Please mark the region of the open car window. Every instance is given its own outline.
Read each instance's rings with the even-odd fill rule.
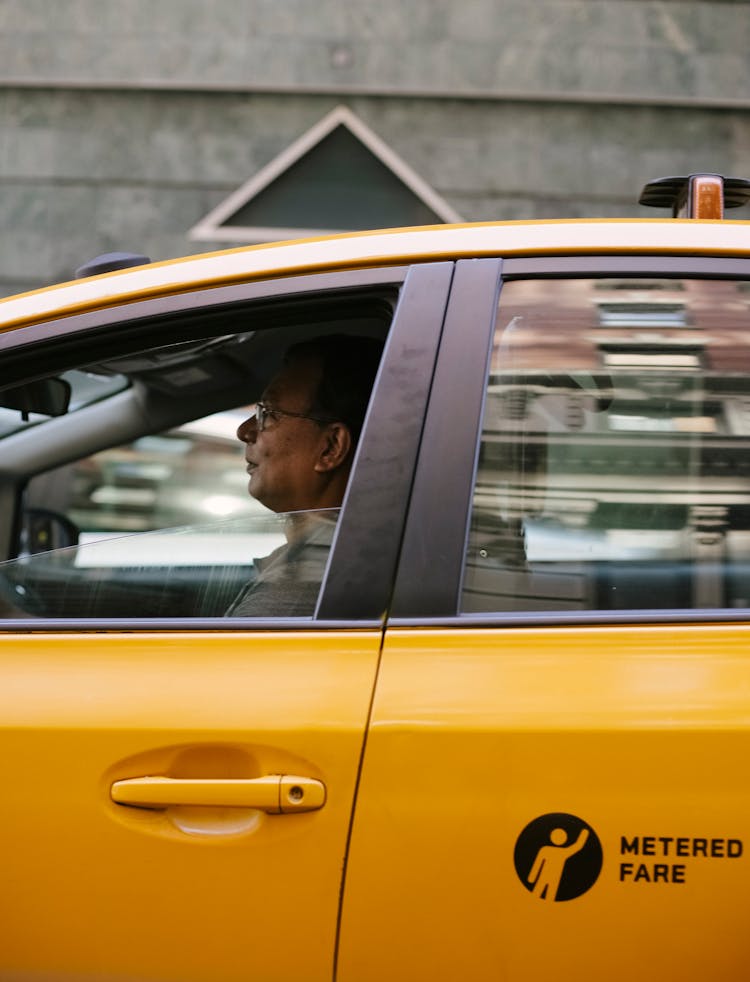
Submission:
[[[226,555],[226,542],[240,534],[285,536],[290,526],[249,494],[246,452],[237,432],[272,379],[278,376],[290,348],[322,337],[384,343],[399,299],[403,270],[305,277],[274,284],[247,284],[180,295],[158,303],[147,300],[27,328],[5,344],[3,404],[9,425],[0,434],[0,559],[18,561],[5,569],[4,616],[67,618],[223,617],[264,550],[250,550],[240,559]],[[313,616],[325,562],[318,557],[315,590],[300,603],[248,612],[248,603],[235,616]],[[151,548],[146,538],[114,561],[100,540],[164,530],[164,542]],[[165,566],[153,554],[189,540],[197,547]],[[207,536],[222,539],[222,554],[212,561],[199,545],[202,528]],[[325,503],[302,497],[281,503],[280,508],[315,508]],[[234,536],[219,532],[223,521],[238,521]]]
[[[313,617],[339,513],[338,508],[276,515],[268,512],[210,523],[102,539],[82,545],[22,556],[0,565],[0,615],[7,618],[61,618],[286,617]]]

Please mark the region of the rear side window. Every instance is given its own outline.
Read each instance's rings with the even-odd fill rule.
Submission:
[[[494,337],[461,598],[461,612],[725,608],[750,607],[750,317],[748,283],[728,280],[623,279],[520,280],[504,286]]]

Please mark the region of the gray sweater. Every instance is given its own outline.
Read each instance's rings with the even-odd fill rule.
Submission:
[[[257,575],[227,609],[225,616],[240,617],[313,617],[324,574],[338,515],[337,509],[323,515],[315,513],[305,517],[307,527],[303,534],[289,543],[278,548],[268,556],[253,560]]]

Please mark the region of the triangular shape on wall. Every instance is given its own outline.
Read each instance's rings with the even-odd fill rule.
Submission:
[[[462,222],[462,218],[447,203],[348,108],[339,105],[196,224],[189,232],[190,240],[221,240],[239,242],[260,242],[374,228]]]

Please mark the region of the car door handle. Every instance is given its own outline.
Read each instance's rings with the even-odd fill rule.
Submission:
[[[309,811],[321,808],[326,801],[326,790],[323,783],[315,779],[292,775],[268,775],[263,777],[250,779],[212,779],[173,778],[162,776],[147,776],[116,781],[111,786],[111,799],[119,804],[154,809],[182,806],[231,807],[261,810],[268,813],[284,813]]]

